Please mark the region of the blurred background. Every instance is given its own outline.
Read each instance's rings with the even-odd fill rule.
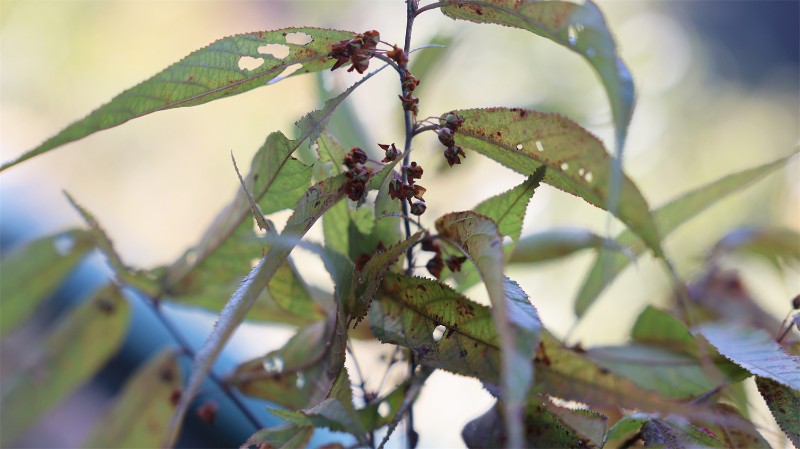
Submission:
[[[599,1],[637,85],[638,99],[626,147],[625,169],[654,207],[725,174],[774,160],[789,153],[800,137],[800,3],[793,1]],[[147,268],[172,262],[197,240],[219,210],[237,193],[238,181],[230,163],[230,151],[245,165],[270,132],[279,130],[292,137],[295,120],[323,103],[321,91],[339,92],[357,80],[357,74],[339,71],[290,79],[241,95],[200,106],[156,113],[97,134],[27,162],[0,175],[0,225],[3,255],[23,241],[83,224],[61,193],[65,189],[98,217],[128,265]],[[363,1],[1,1],[0,10],[0,160],[11,160],[119,93],[217,38],[238,33],[305,25],[360,31],[377,28],[386,42],[403,42],[405,7],[401,0]],[[422,49],[442,57],[419,87],[420,118],[458,108],[513,106],[563,113],[588,128],[613,148],[610,108],[596,76],[579,56],[525,31],[453,21],[432,10],[417,18],[412,47],[422,46],[434,38],[453,40],[447,49]],[[719,204],[677,230],[665,243],[681,275],[689,279],[702,268],[704,252],[729,230],[747,226],[800,227],[800,162],[795,160],[769,178]],[[424,166],[428,225],[445,212],[468,209],[489,196],[516,186],[524,178],[472,152],[460,167],[447,168],[432,135],[415,140],[415,158]],[[633,321],[646,304],[666,304],[669,299],[669,279],[648,255],[614,282],[570,336],[585,346],[623,342]],[[459,447],[461,426],[488,408],[492,400],[477,382],[436,373],[416,407],[422,447]],[[582,254],[557,262],[513,269],[509,273],[531,297],[547,327],[562,336],[576,323],[571,304],[593,255]],[[385,70],[348,99],[365,128],[342,138],[344,144],[377,151],[376,143],[403,142],[396,75]],[[546,185],[535,193],[525,221],[525,233],[567,226],[607,233],[607,214]],[[798,267],[780,272],[759,261],[733,259],[729,265],[738,269],[764,308],[781,319],[800,288]],[[283,344],[289,332],[255,327],[244,332],[237,356],[251,358]],[[325,286],[327,281],[319,263],[309,260],[304,274],[310,283]],[[376,348],[365,344],[361,364],[383,373]],[[213,318],[185,310],[182,315],[199,322],[198,340]],[[63,447],[78,445],[85,435],[75,428]],[[481,286],[468,291],[477,300],[485,296]],[[321,229],[314,229],[309,238],[321,241]]]

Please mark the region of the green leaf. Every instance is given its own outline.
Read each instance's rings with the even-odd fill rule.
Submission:
[[[681,353],[692,355],[697,355],[696,341],[686,325],[669,312],[648,305],[638,317],[631,331],[631,339],[637,343],[669,349]]]
[[[265,447],[269,448],[290,449],[305,447],[311,438],[314,432],[314,428],[310,426],[300,426],[292,424],[288,425],[259,430],[248,438],[248,440],[241,446],[249,448],[252,447],[260,448]]]
[[[346,335],[346,324],[334,316],[327,320],[319,321],[299,330],[282,348],[266,355],[239,365],[227,381],[249,396],[259,397],[288,408],[296,410],[305,408],[318,403],[326,398],[340,368],[345,361]]]
[[[312,28],[286,28],[278,30],[235,35],[221,39],[202,49],[197,51],[138,85],[122,93],[84,118],[72,124],[40,145],[12,161],[3,164],[0,171],[65,144],[82,138],[101,130],[107,129],[153,112],[180,107],[194,106],[242,93],[261,86],[274,83],[288,76],[324,70],[332,66],[333,60],[328,57],[332,45],[341,40],[352,38],[353,32]],[[303,45],[291,43],[293,37],[309,36],[312,41]]]
[[[182,378],[177,358],[178,354],[175,350],[167,349],[154,357],[128,380],[121,394],[117,397],[114,405],[95,427],[91,435],[84,444],[84,447],[157,447],[163,438],[170,417],[174,407],[171,401],[171,396],[175,391],[180,391]]]
[[[771,449],[771,447],[751,422],[747,420],[733,407],[726,404],[714,404],[712,407],[713,411],[723,417],[728,417],[733,418],[729,421],[721,420],[719,424],[702,425],[725,443],[725,447],[732,449]]]
[[[635,102],[635,89],[630,72],[617,53],[616,45],[601,12],[595,3],[590,0],[580,4],[560,1],[550,1],[546,2],[509,0],[446,0],[447,5],[442,7],[442,12],[449,17],[480,23],[490,23],[524,29],[551,40],[577,53],[586,59],[599,76],[610,102],[615,128],[617,154],[621,156]]]
[[[690,398],[701,394],[713,389],[716,385],[705,373],[699,361],[694,357],[660,348],[640,345],[627,345],[612,347],[598,347],[587,350],[586,357],[609,371],[629,379],[644,389],[656,391],[665,396],[677,398]]]
[[[65,278],[94,246],[88,234],[82,230],[70,230],[29,242],[23,247],[4,256],[0,261],[0,337],[25,321],[42,301],[46,300],[58,287]]]
[[[366,431],[371,431],[376,430],[391,423],[398,414],[405,399],[411,383],[410,379],[395,387],[388,395],[381,398],[376,399],[357,411],[361,427]],[[381,414],[379,410],[383,403],[387,405],[384,408],[388,407],[389,413]]]
[[[584,249],[607,249],[629,255],[628,249],[618,244],[615,240],[600,236],[586,229],[568,228],[561,228],[527,235],[519,240],[519,243],[512,254],[508,262],[512,264],[523,263],[534,263],[550,261],[567,256]],[[629,257],[633,258],[632,253]]]
[[[533,382],[533,368],[530,362],[538,345],[541,324],[535,311],[518,285],[505,279],[503,273],[503,261],[502,238],[496,224],[487,217],[471,211],[446,214],[436,220],[436,228],[441,238],[460,249],[475,265],[487,289],[492,306],[493,321],[501,346],[501,389],[510,447],[524,447],[522,420],[524,400]],[[523,307],[523,300],[529,307]]]
[[[314,406],[299,411],[268,408],[272,414],[288,423],[303,426],[312,426],[318,428],[326,428],[336,431],[351,433],[363,444],[367,444],[365,432],[361,428],[361,424],[355,412],[352,401],[352,391],[349,376],[346,369],[342,366],[337,373],[333,384],[326,392],[326,397]]]
[[[800,265],[800,232],[786,228],[741,228],[729,232],[716,243],[711,251],[711,256],[716,257],[730,253],[739,253],[759,256],[764,258],[779,269],[782,263]]]
[[[115,273],[119,281],[140,290],[150,296],[155,298],[158,294],[160,288],[153,274],[144,271],[134,270],[126,266],[114,248],[113,243],[100,225],[96,218],[87,210],[75,201],[73,197],[65,191],[64,193],[70,203],[80,214],[89,226],[90,230],[90,236],[93,240],[95,244],[105,256]]]
[[[642,414],[636,413],[631,415],[625,416],[616,423],[609,431],[605,439],[604,449],[618,449],[627,448],[632,446],[630,442],[640,431],[647,418]]]
[[[543,182],[583,199],[596,207],[607,209],[612,197],[609,184],[613,159],[607,152],[599,139],[572,121],[557,114],[539,112],[523,109],[491,108],[455,111],[465,119],[464,125],[454,134],[456,143],[466,148],[480,153],[524,175],[532,175],[540,167],[545,166],[547,170]],[[619,207],[610,210],[630,229],[642,238],[657,256],[661,254],[659,233],[646,201],[636,186],[628,177],[623,175],[619,197]]]
[[[480,379],[485,383],[496,385],[500,384],[500,354],[498,337],[492,325],[491,309],[471,301],[451,288],[434,280],[388,273],[385,277],[378,295],[369,310],[370,322],[374,334],[380,342],[400,345],[411,349],[420,364]],[[437,341],[433,334],[439,325],[445,332]]]
[[[92,299],[83,303],[58,322],[55,328],[51,330],[25,364],[14,368],[13,373],[4,374],[2,397],[0,401],[0,444],[6,446],[17,438],[45,412],[59,403],[98,372],[119,348],[127,331],[130,314],[127,302],[115,286],[108,285],[97,292]]]
[[[587,446],[573,430],[564,426],[554,414],[550,412],[546,406],[535,401],[530,401],[525,411],[524,422],[525,439],[529,447],[554,448],[569,448],[573,449],[586,448]],[[468,448],[507,447],[515,447],[507,445],[508,439],[503,423],[501,404],[499,402],[485,414],[467,424],[462,431],[462,438]],[[600,447],[590,445],[587,447]]]
[[[723,448],[727,446],[717,438],[690,424],[676,419],[672,420],[668,419],[649,419],[642,426],[642,437],[647,447],[658,446],[662,446],[671,449],[687,449],[701,447]]]
[[[281,234],[282,240],[277,240],[267,253],[248,275],[223,309],[213,331],[196,355],[192,373],[169,425],[170,431],[161,446],[172,446],[179,432],[185,414],[217,357],[234,331],[242,322],[259,295],[286,260],[295,243],[287,243],[300,239],[331,206],[344,197],[344,186],[347,181],[346,176],[340,175],[320,182],[310,188],[299,202]]]
[[[666,238],[672,231],[710,206],[732,193],[762,178],[786,164],[799,150],[795,150],[791,155],[766,164],[729,175],[689,192],[654,211],[653,214],[662,238]],[[582,317],[603,291],[631,261],[624,255],[607,251],[601,251],[596,258],[580,289],[575,302],[575,312],[578,317]],[[642,241],[627,229],[615,238],[619,244],[627,248],[637,257],[643,253],[646,248]]]
[[[800,391],[785,386],[768,378],[756,376],[756,384],[760,393],[766,402],[773,416],[781,428],[794,445],[796,447],[800,447]]]
[[[725,357],[755,375],[769,378],[796,390],[800,390],[800,356],[790,355],[764,331],[760,329],[750,328],[740,323],[727,322],[704,323],[696,330],[704,337]]]
[[[550,413],[558,418],[562,425],[568,428],[577,434],[582,440],[590,442],[594,447],[602,447],[608,424],[608,417],[601,414],[589,410],[577,409],[572,409],[555,405],[550,399],[544,403]]]

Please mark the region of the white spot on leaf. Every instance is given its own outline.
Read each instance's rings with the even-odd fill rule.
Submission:
[[[585,180],[590,183],[593,181],[593,174],[590,172],[586,172],[585,176],[584,177]]]
[[[543,152],[544,151],[544,147],[541,141],[537,140],[536,143],[536,147],[539,152]]]
[[[290,48],[288,46],[281,44],[269,44],[258,47],[258,52],[262,54],[271,55],[279,59],[283,59],[288,56],[290,52]]]
[[[254,258],[250,260],[250,264],[251,268],[255,268],[260,262],[260,259],[258,258]]]
[[[304,374],[302,372],[298,372],[297,376],[296,385],[297,388],[300,389],[304,388],[304,387],[306,383]]]
[[[290,44],[301,45],[307,45],[313,41],[313,37],[307,33],[301,32],[294,32],[286,34],[286,42]]]
[[[446,327],[443,325],[437,325],[432,334],[432,338],[436,341],[440,341],[446,331]]]
[[[522,150],[524,148],[522,144],[520,143],[521,144],[517,144],[516,147],[517,150]]]
[[[263,365],[264,370],[268,373],[274,374],[278,374],[282,372],[284,367],[284,362],[281,356],[274,356],[264,360]]]
[[[583,168],[579,168],[578,173],[579,176],[583,177],[585,174],[585,169]]]
[[[379,415],[383,418],[384,418],[388,417],[391,412],[391,406],[386,401],[380,403],[377,410]]]
[[[592,58],[596,55],[596,51],[592,48],[588,48],[586,51],[586,55],[590,58]]]
[[[298,64],[293,64],[287,67],[276,77],[270,80],[267,84],[269,85],[274,84],[282,80],[291,75],[302,67],[302,64],[296,63]]]
[[[240,70],[247,70],[251,71],[256,69],[265,63],[264,58],[256,58],[248,56],[243,56],[239,59],[238,64]]]
[[[565,162],[561,164],[560,167],[562,171],[565,171],[569,169],[569,164]]]
[[[70,235],[62,235],[57,237],[54,241],[54,247],[57,253],[62,256],[66,256],[71,252],[74,245],[74,238]]]

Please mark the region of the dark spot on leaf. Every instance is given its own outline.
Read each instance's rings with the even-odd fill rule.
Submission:
[[[175,373],[173,369],[169,368],[165,368],[159,371],[159,377],[163,382],[170,383],[175,380]]]
[[[218,407],[214,402],[208,401],[198,408],[197,415],[201,420],[207,424],[213,424],[216,418]]]
[[[501,131],[497,131],[495,134],[497,135],[495,136],[502,137],[502,135]]]
[[[520,111],[520,117],[523,118],[527,115],[528,112],[526,110],[522,109]]]
[[[115,311],[116,307],[112,300],[108,298],[101,298],[97,300],[96,305],[101,312],[105,314],[111,314]]]
[[[169,399],[170,404],[174,407],[178,404],[182,393],[181,389],[177,388],[176,388],[171,391]]]
[[[476,8],[475,12],[479,15],[483,15],[483,13],[481,9],[480,8]]]

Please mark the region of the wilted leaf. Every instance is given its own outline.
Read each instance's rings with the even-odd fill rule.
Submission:
[[[493,323],[501,344],[501,387],[506,427],[511,448],[524,446],[522,420],[524,400],[533,382],[533,369],[531,362],[539,341],[541,324],[535,311],[518,285],[504,278],[502,240],[496,224],[487,217],[471,211],[446,214],[436,220],[436,228],[441,238],[460,249],[475,265],[487,289],[492,306]]]
[[[786,164],[799,150],[795,150],[791,155],[766,164],[729,175],[691,191],[652,212],[663,240],[675,229],[708,207],[732,193],[760,179]],[[580,289],[575,302],[575,312],[578,317],[582,317],[603,291],[631,261],[624,255],[607,251],[601,251],[596,258]],[[637,257],[645,251],[646,245],[630,231],[626,229],[615,240],[628,249]]]
[[[441,11],[451,18],[481,23],[491,23],[524,29],[551,40],[579,54],[586,59],[599,76],[609,99],[615,126],[617,154],[621,156],[635,101],[635,90],[630,72],[617,53],[616,45],[601,12],[595,3],[590,0],[580,3],[557,1],[481,0],[447,0]]]
[[[703,323],[698,330],[720,353],[733,362],[755,375],[769,378],[796,390],[800,390],[800,356],[789,355],[764,330],[751,328],[734,322]]]
[[[756,384],[759,391],[766,402],[773,416],[783,431],[796,447],[800,447],[800,391],[785,386],[768,378],[756,376]]]
[[[40,303],[45,300],[55,291],[65,278],[94,246],[88,234],[82,230],[70,230],[52,236],[44,237],[28,243],[23,247],[4,256],[0,261],[0,337],[26,320]]]
[[[519,240],[519,244],[511,255],[508,263],[533,263],[553,260],[564,257],[584,249],[607,249],[628,255],[629,251],[612,239],[600,236],[586,229],[566,228],[561,228],[527,235]]]
[[[477,205],[473,210],[488,217],[496,223],[501,236],[510,237],[511,241],[503,246],[504,259],[508,261],[510,254],[514,252],[520,239],[524,217],[530,200],[545,174],[545,167],[541,167],[533,175],[529,177],[521,184],[507,191],[486,200]],[[473,265],[466,264],[461,266],[461,271],[453,274],[459,285],[459,290],[463,291],[480,281],[480,277]],[[446,277],[443,273],[442,278]]]
[[[525,439],[529,447],[544,448],[565,448],[578,449],[587,447],[583,440],[572,430],[564,426],[555,415],[550,412],[546,406],[535,401],[530,401],[527,406],[524,417],[524,425]],[[462,431],[462,438],[469,449],[475,448],[514,447],[509,445],[503,419],[501,415],[502,406],[499,402],[487,412],[478,418],[469,422]]]
[[[114,406],[95,427],[93,433],[84,444],[84,447],[123,447],[138,448],[157,447],[164,437],[168,421],[174,408],[171,398],[173,394],[180,391],[182,378],[176,351],[169,349],[154,357],[128,380],[122,392],[116,399]]]
[[[83,303],[58,322],[54,329],[47,335],[35,354],[22,366],[17,367],[4,383],[4,389],[0,403],[0,439],[5,447],[20,435],[42,414],[60,402],[89,379],[114,355],[121,344],[126,333],[130,314],[127,302],[115,286],[109,285],[97,292],[92,299]]]
[[[90,236],[96,245],[105,256],[115,273],[119,281],[138,289],[152,297],[156,297],[159,292],[159,286],[153,274],[142,271],[134,270],[126,266],[114,248],[113,243],[102,228],[97,220],[91,213],[76,202],[73,197],[66,192],[64,192],[69,202],[80,214],[90,227]]]
[[[607,209],[611,199],[609,183],[612,173],[613,158],[608,154],[600,140],[574,122],[557,114],[537,112],[524,109],[491,108],[485,109],[460,110],[456,112],[465,118],[464,124],[454,135],[457,144],[482,154],[524,175],[530,175],[544,165],[547,169],[543,182],[583,199],[596,207]],[[619,198],[619,206],[612,212],[635,233],[643,238],[656,255],[661,254],[659,233],[646,201],[634,183],[627,176],[623,176]]]
[[[180,430],[184,415],[214,362],[233,332],[242,322],[258,296],[267,285],[279,268],[286,260],[294,245],[286,242],[302,238],[324,212],[344,197],[344,186],[347,180],[342,174],[313,185],[298,203],[293,214],[289,219],[281,235],[284,240],[278,240],[270,247],[268,252],[254,268],[231,298],[222,311],[213,331],[202,347],[196,354],[192,373],[176,410],[171,420],[169,432],[161,446],[172,446]]]
[[[288,425],[260,430],[249,437],[247,441],[240,447],[245,448],[251,448],[259,449],[263,448],[290,449],[305,447],[308,442],[311,438],[314,432],[314,428],[310,426],[300,426],[292,424]]]
[[[197,51],[138,85],[122,93],[84,118],[72,124],[40,145],[12,161],[3,164],[0,171],[33,157],[101,130],[107,129],[153,112],[180,107],[193,106],[242,93],[261,86],[274,83],[289,76],[323,70],[332,66],[333,60],[327,56],[331,49],[331,45],[354,36],[352,32],[311,28],[287,28],[279,30],[242,34],[223,38],[202,49]],[[310,37],[311,41],[303,45],[290,43],[289,34]]]

